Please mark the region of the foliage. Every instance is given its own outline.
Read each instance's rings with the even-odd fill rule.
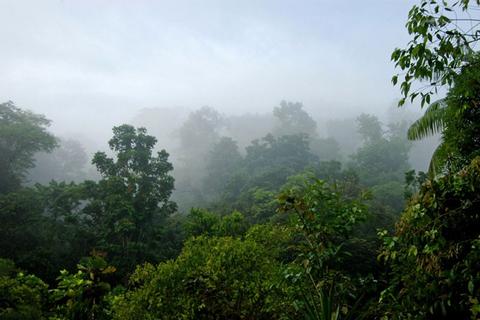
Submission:
[[[328,269],[341,267],[342,255],[342,248],[347,240],[352,234],[355,226],[366,219],[367,215],[366,208],[360,199],[350,199],[345,197],[341,191],[321,180],[306,180],[304,185],[291,188],[284,191],[279,197],[280,211],[294,214],[297,222],[297,229],[303,234],[304,240],[302,245],[309,254],[307,264],[312,264],[308,267],[309,271],[320,275],[328,271]]]
[[[56,147],[56,138],[46,130],[51,122],[42,115],[23,110],[15,106],[13,102],[0,103],[0,194],[9,192],[19,188],[28,170],[34,166],[34,156],[36,152],[43,151],[50,152]]]
[[[310,151],[309,146],[310,141],[305,134],[276,137],[270,134],[260,140],[254,140],[246,149],[246,154],[243,160],[239,162],[237,168],[224,183],[224,188],[220,198],[209,206],[221,214],[227,214],[237,210],[241,212],[249,223],[263,223],[271,219],[275,214],[276,204],[275,195],[290,175],[298,173],[309,167],[318,165],[318,158]]]
[[[381,203],[385,206],[389,207],[393,212],[398,213],[402,211],[405,205],[405,186],[403,182],[395,181],[391,181],[385,183],[374,186],[370,188],[373,197],[377,202]]]
[[[224,118],[215,109],[208,107],[203,107],[191,113],[177,132],[180,144],[180,154],[176,172],[177,188],[176,196],[181,204],[186,203],[189,207],[184,205],[181,209],[189,209],[194,206],[197,206],[202,200],[203,195],[200,190],[205,177],[207,161],[210,152],[215,143],[219,142],[220,136],[220,129],[224,127]]]
[[[157,261],[156,252],[159,245],[158,241],[159,227],[166,217],[176,210],[176,204],[169,200],[173,187],[174,179],[168,173],[174,168],[168,161],[168,153],[163,150],[152,156],[152,150],[156,142],[155,138],[146,134],[146,130],[142,128],[136,129],[128,124],[113,128],[114,136],[109,142],[110,147],[116,154],[116,159],[110,158],[103,152],[97,152],[92,161],[97,167],[103,178],[98,183],[88,182],[85,186],[89,202],[83,211],[91,217],[93,226],[98,240],[98,248],[107,252],[112,263],[123,271],[133,270],[136,264],[148,261]]]
[[[411,201],[397,225],[394,236],[382,231],[384,246],[380,256],[387,264],[390,269],[388,286],[381,294],[380,305],[386,317],[396,319],[412,318],[451,319],[477,319],[479,308],[478,297],[480,293],[480,259],[478,248],[480,244],[480,227],[478,214],[480,177],[480,158],[475,158],[470,165],[459,172],[446,175],[435,180],[427,180],[422,186],[419,192]]]
[[[253,141],[251,145],[246,148],[247,154],[245,158],[246,166],[249,170],[252,170],[254,174],[268,167],[277,167],[281,166],[293,170],[301,171],[309,164],[318,158],[309,151],[309,144],[307,136],[300,134],[295,135],[285,135],[277,138],[271,135],[268,135],[260,140]]]
[[[192,159],[204,155],[208,152],[210,146],[219,139],[218,131],[223,125],[224,121],[222,116],[215,109],[205,106],[191,113],[178,132],[180,139],[181,147],[184,152],[188,152]]]
[[[480,104],[479,106],[480,96],[479,92],[480,86],[480,73],[479,71],[480,57],[476,56],[469,64],[464,67],[460,73],[455,79],[455,85],[448,93],[446,99],[447,107],[445,119],[445,128],[442,134],[445,147],[447,153],[448,151],[447,162],[455,170],[461,168],[469,163],[474,158],[480,155]]]
[[[34,272],[48,282],[53,282],[59,269],[74,267],[79,258],[88,254],[93,244],[93,234],[89,227],[88,219],[81,214],[83,194],[81,186],[73,184],[52,182],[47,186],[37,185],[31,188],[25,188],[9,194],[0,196],[0,250],[4,257],[14,260],[18,266],[30,272]]]
[[[430,164],[429,172],[432,177],[443,173],[447,170],[457,171],[465,165],[475,157],[479,155],[480,145],[480,126],[478,125],[480,117],[480,109],[479,104],[480,98],[479,93],[480,85],[479,58],[476,54],[468,63],[464,65],[458,75],[454,76],[454,85],[448,92],[446,97],[430,105],[423,116],[412,125],[408,132],[410,139],[420,139],[437,132],[441,132],[442,136],[442,142],[435,151]]]
[[[409,169],[408,156],[411,145],[404,137],[402,126],[390,125],[389,131],[384,132],[378,119],[375,116],[363,115],[358,118],[358,124],[359,130],[365,142],[363,146],[358,149],[356,153],[351,156],[352,160],[350,166],[358,175],[362,183],[368,186],[380,185],[394,181],[403,182],[404,176],[404,172]]]
[[[238,149],[237,143],[231,138],[227,137],[223,137],[216,143],[215,143],[207,158],[206,175],[203,187],[212,199],[212,195],[221,195],[233,174],[235,174],[240,166],[243,159]]]
[[[431,135],[433,135],[442,131],[444,127],[445,115],[445,111],[446,105],[444,99],[441,99],[428,106],[423,116],[413,123],[408,130],[407,134],[410,140],[419,140]]]
[[[334,185],[329,185],[324,181],[308,177],[304,182],[284,191],[279,198],[281,212],[286,212],[294,215],[297,232],[302,235],[301,240],[297,245],[300,252],[296,259],[298,267],[288,271],[286,276],[290,281],[302,283],[302,291],[298,292],[296,305],[311,319],[322,319],[322,315],[328,314],[338,318],[340,308],[345,315],[352,306],[348,301],[355,293],[354,281],[350,279],[356,275],[348,270],[348,262],[355,253],[355,244],[351,241],[355,230],[367,217],[367,208],[363,202],[362,198],[348,198]],[[330,292],[330,297],[325,296],[326,292]],[[336,307],[332,309],[334,303]]]
[[[284,299],[286,287],[282,286],[280,265],[274,260],[273,253],[251,239],[241,240],[228,237],[212,238],[201,236],[187,241],[181,255],[174,261],[168,261],[157,266],[147,265],[139,267],[131,279],[131,285],[137,288],[114,300],[115,319],[153,319],[158,318],[171,319],[276,319],[290,310],[290,304]]]
[[[40,279],[35,276],[26,274],[16,270],[14,264],[10,261],[4,259],[0,259],[0,318],[7,320],[29,320],[45,319],[46,311],[47,285]]]
[[[382,139],[384,134],[381,122],[380,122],[376,116],[363,113],[357,117],[357,129],[365,144],[373,144],[378,141]]]
[[[413,101],[416,97],[421,96],[421,106],[430,103],[430,97],[436,92],[439,87],[452,85],[459,70],[467,61],[469,57],[474,51],[480,35],[478,19],[469,13],[475,14],[479,7],[480,1],[476,0],[472,1],[468,0],[452,1],[421,0],[419,5],[414,5],[410,11],[406,26],[409,33],[413,37],[404,49],[397,48],[393,52],[391,57],[397,67],[404,72],[400,87],[403,98],[399,101],[399,105],[403,105],[408,97]],[[426,87],[421,88],[411,91],[411,85],[418,80],[429,83]],[[397,84],[400,75],[396,74],[392,79],[393,85]]]
[[[305,110],[303,110],[303,104],[299,102],[293,102],[281,101],[279,106],[274,107],[273,114],[276,120],[276,124],[273,130],[273,134],[276,136],[289,135],[304,134],[312,138],[317,135],[316,130],[317,124]]]
[[[236,211],[222,217],[216,214],[203,209],[198,209],[192,208],[191,212],[186,218],[184,222],[185,235],[187,237],[204,235],[209,236],[242,236],[247,231],[247,224],[244,217],[240,212]]]
[[[325,125],[327,136],[332,138],[338,142],[340,148],[340,152],[343,157],[347,156],[355,152],[356,149],[360,146],[362,142],[362,138],[358,132],[358,123],[356,117],[349,117],[351,118],[337,119],[332,119],[326,121]]]
[[[109,306],[109,302],[106,298],[111,289],[110,285],[106,279],[112,273],[116,271],[114,267],[108,265],[101,254],[95,252],[92,256],[81,260],[77,266],[78,272],[72,274],[65,270],[60,271],[60,275],[57,279],[58,283],[57,287],[50,292],[56,306],[54,313],[57,319],[74,319],[79,320],[110,319],[108,312]]]
[[[214,235],[217,227],[219,225],[221,217],[213,213],[203,209],[192,208],[189,214],[186,218],[183,224],[185,232],[187,238],[192,236],[207,235]]]

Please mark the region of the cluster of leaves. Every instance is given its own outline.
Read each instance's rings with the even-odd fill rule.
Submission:
[[[282,267],[275,258],[276,251],[270,250],[255,241],[250,234],[244,240],[230,237],[212,237],[200,236],[187,241],[179,257],[173,261],[162,263],[156,267],[149,264],[139,267],[131,279],[131,286],[135,288],[114,300],[115,319],[151,319],[156,318],[175,319],[277,319],[292,311],[286,294],[288,289],[283,283]]]
[[[41,319],[44,313],[48,295],[47,290],[48,286],[39,278],[35,276],[26,274],[18,271],[12,261],[4,259],[0,259],[0,318],[5,320],[24,319]]]
[[[81,214],[83,194],[82,188],[78,185],[52,182],[46,186],[37,185],[31,188],[25,188],[16,192],[0,196],[0,246],[3,257],[13,260],[20,268],[33,272],[49,283],[53,282],[59,270],[65,268],[74,268],[79,258],[87,255],[94,244],[94,236],[91,229],[88,217]]]
[[[479,57],[476,53],[461,69],[454,79],[454,85],[448,92],[446,97],[431,104],[426,110],[424,115],[413,124],[408,131],[408,139],[417,140],[436,133],[441,133],[442,141],[436,150],[432,158],[429,171],[431,176],[440,175],[449,171],[454,172],[459,170],[480,154],[480,127],[479,123],[480,117],[480,99],[479,92],[480,86]]]
[[[384,131],[382,124],[375,116],[363,114],[357,118],[359,132],[364,142],[364,143],[351,157],[352,160],[349,165],[350,169],[358,174],[361,184],[370,187],[373,195],[377,202],[387,207],[389,211],[395,214],[399,214],[402,210],[404,206],[404,181],[405,173],[410,167],[408,161],[411,144],[405,137],[405,133],[407,130],[406,123],[390,124],[387,131]]]
[[[295,300],[295,305],[310,319],[334,319],[347,318],[357,312],[355,305],[360,298],[356,284],[367,276],[370,271],[363,273],[366,269],[361,264],[368,265],[372,261],[367,257],[374,253],[375,248],[369,248],[367,241],[356,238],[356,234],[362,222],[366,221],[369,216],[364,196],[351,197],[347,196],[339,185],[329,185],[324,181],[313,178],[306,178],[301,183],[282,192],[279,198],[280,211],[291,214],[295,223],[295,230],[299,237],[296,245],[298,252],[294,264],[286,274],[286,278],[302,288]],[[349,268],[352,264],[356,264],[356,269]]]
[[[240,212],[236,211],[228,215],[222,217],[216,214],[203,209],[192,209],[189,215],[185,218],[184,223],[185,236],[187,237],[204,235],[215,236],[243,236],[247,230],[248,225],[244,217]]]
[[[111,290],[111,286],[107,278],[117,270],[113,266],[109,266],[100,253],[94,251],[91,257],[83,258],[77,266],[78,272],[72,274],[65,270],[60,271],[60,275],[57,279],[58,283],[57,287],[50,292],[52,301],[53,299],[55,319],[83,319],[87,320],[100,319],[109,319],[109,303],[108,296]]]
[[[387,318],[400,319],[416,317],[437,319],[441,318],[458,319],[477,318],[480,310],[478,299],[480,292],[480,258],[479,253],[480,231],[478,208],[480,204],[480,158],[475,158],[471,164],[459,172],[446,175],[436,180],[426,182],[412,199],[405,212],[398,223],[395,234],[391,236],[382,231],[384,248],[380,255],[387,263],[390,269],[388,286],[382,293],[380,302]]]
[[[456,75],[474,51],[474,47],[480,38],[479,19],[471,15],[476,12],[468,9],[479,9],[480,1],[461,0],[452,2],[444,0],[421,0],[419,5],[414,5],[410,11],[408,21],[406,25],[408,31],[413,37],[404,49],[396,48],[391,57],[397,66],[404,72],[400,87],[403,98],[399,101],[399,105],[405,104],[407,98],[414,99],[421,96],[421,105],[429,104],[431,97],[440,87],[453,84]],[[411,91],[412,83],[418,80],[428,82],[427,86]],[[397,84],[400,75],[396,74],[392,79],[393,85]]]
[[[57,279],[58,283],[55,288],[48,290],[48,285],[36,276],[27,274],[17,269],[12,261],[0,258],[0,315],[1,319],[48,319],[52,320],[71,319],[85,320],[104,319],[109,319],[111,290],[108,278],[109,274],[115,272],[115,268],[107,264],[100,254],[95,252],[92,256],[84,259],[77,265],[78,273],[71,274],[65,270],[60,271],[60,275]]]

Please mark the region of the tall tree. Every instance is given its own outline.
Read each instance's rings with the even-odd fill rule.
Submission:
[[[12,191],[19,187],[28,170],[34,166],[34,154],[40,151],[50,151],[54,149],[57,143],[55,137],[47,131],[50,121],[43,116],[29,111],[23,110],[15,106],[13,102],[0,103],[0,193],[4,193]]]
[[[222,137],[213,147],[207,159],[206,171],[207,173],[204,184],[207,192],[216,195],[220,195],[225,190],[225,186],[229,183],[230,178],[236,173],[240,165],[241,165],[242,157],[238,149],[236,141],[229,137]]]
[[[193,160],[197,162],[205,159],[211,147],[219,138],[219,130],[223,123],[223,117],[215,109],[205,106],[191,113],[179,130],[180,144],[181,150],[184,154],[185,161]]]
[[[357,124],[358,132],[361,136],[365,144],[377,142],[382,139],[384,134],[381,123],[377,117],[373,115],[365,114],[361,114],[357,119]]]
[[[174,168],[168,161],[168,154],[165,150],[159,151],[155,157],[151,154],[156,141],[155,137],[147,135],[145,128],[137,128],[127,125],[112,128],[114,135],[109,142],[110,147],[115,154],[116,158],[110,158],[103,152],[97,152],[92,160],[103,177],[98,183],[87,183],[86,188],[90,195],[91,200],[84,211],[91,215],[99,240],[99,247],[107,251],[113,264],[125,270],[132,270],[135,265],[147,261],[157,261],[159,252],[159,234],[164,218],[176,210],[176,204],[169,200],[174,186],[174,178],[168,173]]]
[[[375,116],[367,115],[363,115],[358,118],[358,128],[365,142],[363,146],[358,149],[356,153],[351,156],[354,162],[350,165],[357,171],[362,182],[369,186],[395,181],[400,182],[404,180],[404,172],[409,169],[408,159],[408,155],[410,148],[410,143],[404,138],[405,130],[400,130],[391,125],[389,131],[383,131],[378,120]]]
[[[180,211],[187,211],[192,207],[204,202],[203,195],[201,191],[208,157],[209,153],[212,149],[213,145],[219,140],[220,136],[219,130],[223,127],[224,121],[223,117],[215,109],[205,106],[191,113],[178,131],[180,140],[179,161],[175,169],[176,187],[176,191],[174,197],[179,204]]]
[[[273,114],[277,122],[274,128],[273,133],[278,136],[282,135],[305,134],[311,137],[315,137],[317,133],[316,132],[317,125],[315,121],[303,108],[303,104],[299,102],[293,102],[281,101],[279,106],[275,107],[273,111]]]
[[[364,141],[364,144],[351,157],[353,161],[350,166],[358,175],[362,184],[371,187],[375,199],[388,206],[392,209],[394,213],[400,213],[404,205],[404,182],[405,172],[411,168],[408,161],[411,144],[405,137],[406,128],[406,124],[390,124],[387,131],[383,131],[380,123],[375,116],[363,115],[358,119],[358,126]]]
[[[78,140],[70,139],[63,139],[59,138],[59,147],[50,153],[43,152],[36,155],[35,158],[36,162],[35,167],[30,170],[27,177],[29,182],[46,184],[52,180],[69,182],[72,181],[79,182],[86,180],[87,174],[86,168],[88,163],[88,158],[84,147]]]

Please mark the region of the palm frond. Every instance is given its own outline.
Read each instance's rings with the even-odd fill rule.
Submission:
[[[432,178],[437,176],[443,171],[448,155],[447,145],[443,142],[435,149],[435,150],[430,161],[428,172],[430,176]]]
[[[445,120],[445,116],[446,104],[445,99],[440,99],[431,104],[426,110],[423,116],[417,120],[412,124],[408,130],[407,135],[408,139],[413,140],[419,140],[429,136],[433,135],[442,131],[444,127]]]

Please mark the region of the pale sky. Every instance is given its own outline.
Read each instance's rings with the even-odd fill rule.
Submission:
[[[189,1],[39,0],[0,0],[0,103],[11,99],[19,106],[44,114],[55,122],[53,128],[59,132],[70,132],[86,130],[110,131],[110,127],[132,118],[139,109],[150,107],[178,107],[194,109],[207,104],[225,113],[268,112],[283,99],[303,102],[308,111],[318,116],[341,117],[362,112],[383,112],[399,97],[399,88],[391,86],[390,79],[395,70],[389,56],[395,47],[405,45],[410,38],[404,27],[409,9],[417,1],[397,0],[363,0],[273,1],[250,0]]]

